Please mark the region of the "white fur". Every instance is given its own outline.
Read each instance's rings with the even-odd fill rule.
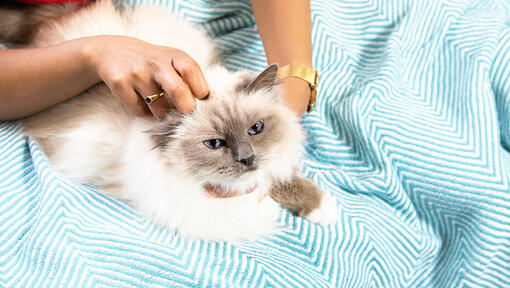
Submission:
[[[330,195],[324,194],[321,200],[320,208],[314,210],[309,214],[304,217],[312,222],[317,224],[324,225],[332,224],[336,222],[338,217],[338,209],[336,205],[336,200]]]

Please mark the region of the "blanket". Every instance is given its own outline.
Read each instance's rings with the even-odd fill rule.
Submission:
[[[312,0],[314,63],[320,74],[320,87],[315,111],[304,116],[302,122],[307,134],[302,172],[335,197],[339,210],[336,225],[321,227],[282,210],[278,219],[278,232],[259,241],[237,244],[187,240],[145,219],[126,203],[105,195],[92,186],[76,183],[55,171],[37,144],[21,134],[21,125],[16,121],[0,123],[0,287],[465,287],[510,287],[510,1],[500,0],[341,0]],[[216,41],[223,62],[230,68],[260,70],[267,64],[248,1],[167,0],[154,2],[205,28]]]

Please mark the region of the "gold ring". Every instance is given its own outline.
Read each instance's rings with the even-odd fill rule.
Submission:
[[[146,103],[149,105],[151,104],[160,97],[164,95],[164,92],[162,92],[160,93],[155,94],[148,96],[147,96],[144,98]]]

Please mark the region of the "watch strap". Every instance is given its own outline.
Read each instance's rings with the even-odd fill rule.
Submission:
[[[305,65],[297,64],[291,64],[279,68],[277,76],[279,80],[288,77],[296,77],[308,82],[311,92],[307,112],[311,112],[315,106],[316,98],[316,91],[318,83],[318,72],[314,69]]]

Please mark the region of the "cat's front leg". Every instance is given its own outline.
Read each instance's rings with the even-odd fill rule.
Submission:
[[[307,219],[312,222],[323,225],[330,224],[336,222],[338,216],[336,202],[334,198],[320,189],[317,185],[310,180],[301,176],[295,174],[290,181],[283,183],[276,183],[271,190],[270,196],[277,202],[285,208]]]

